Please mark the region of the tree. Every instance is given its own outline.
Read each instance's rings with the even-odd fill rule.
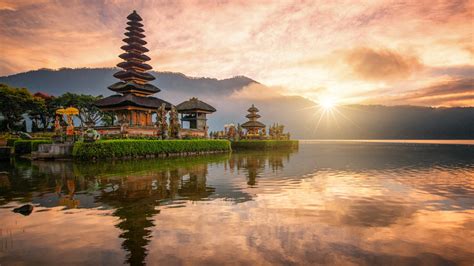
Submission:
[[[103,112],[98,108],[94,105],[95,101],[96,101],[102,98],[102,96],[96,96],[80,94],[70,93],[68,92],[54,99],[56,106],[69,107],[73,107],[78,108],[80,112],[78,117],[81,123],[81,128],[88,124],[95,125],[100,121],[103,116]]]
[[[115,122],[116,118],[116,117],[115,113],[111,112],[103,112],[102,120],[102,124],[105,126],[113,126]]]
[[[32,122],[32,130],[33,132],[37,131],[41,128],[43,128],[43,130],[47,128],[47,122],[42,119],[47,111],[46,106],[45,100],[39,97],[33,97],[31,109],[28,114]]]
[[[24,120],[23,115],[32,110],[35,104],[33,96],[30,93],[26,88],[14,88],[4,84],[0,84],[0,112],[3,116],[5,120],[5,127],[10,131],[16,128],[18,124]]]

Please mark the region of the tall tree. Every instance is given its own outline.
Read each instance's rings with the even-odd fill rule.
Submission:
[[[38,131],[41,127],[44,131],[47,127],[47,122],[42,119],[47,111],[46,104],[44,99],[39,97],[33,97],[33,99],[31,109],[28,114],[32,122],[32,130],[33,132]]]
[[[34,105],[34,98],[26,88],[14,88],[4,84],[0,84],[0,113],[4,116],[6,128],[10,131],[15,129],[16,125],[24,121],[23,115],[30,111]]]

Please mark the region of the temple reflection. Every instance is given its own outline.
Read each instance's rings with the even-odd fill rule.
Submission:
[[[215,186],[208,184],[209,167],[222,167],[232,172],[236,171],[245,176],[249,186],[255,186],[259,177],[266,171],[275,172],[282,170],[285,162],[289,160],[292,151],[274,153],[234,153],[230,155],[213,155],[190,158],[158,159],[134,161],[119,161],[101,162],[96,164],[53,161],[36,161],[32,163],[19,160],[14,162],[16,174],[26,178],[10,181],[7,174],[1,180],[0,189],[12,192],[11,199],[19,192],[35,204],[46,207],[64,206],[65,209],[82,208],[110,208],[114,210],[112,215],[118,217],[119,221],[116,225],[122,232],[119,237],[123,239],[122,246],[127,252],[126,262],[135,265],[143,264],[147,255],[147,247],[151,240],[151,235],[154,225],[155,216],[160,213],[160,208],[167,206],[171,207],[185,200],[197,201],[220,198],[230,199],[236,203],[251,200],[252,196],[243,191],[237,190],[228,183]],[[29,194],[38,187],[43,191],[41,195]]]
[[[245,152],[235,153],[230,157],[226,166],[226,170],[228,169],[232,172],[236,170],[237,172],[244,171],[245,175],[247,178],[247,185],[251,186],[255,186],[257,183],[257,178],[261,176],[265,171],[269,171],[275,173],[283,169],[284,165],[284,161],[288,162],[291,154],[295,152],[295,150],[288,149],[290,150],[285,150],[266,152]]]
[[[208,241],[207,246],[221,251],[238,253],[256,249],[269,250],[276,245],[284,247],[281,254],[295,254],[302,257],[300,245],[314,245],[317,239],[320,250],[329,250],[336,256],[363,258],[359,262],[365,262],[367,257],[381,256],[369,243],[368,248],[351,252],[351,243],[337,233],[329,240],[317,237],[330,230],[385,239],[387,230],[394,230],[398,236],[406,236],[406,226],[418,232],[418,237],[432,238],[432,232],[420,230],[420,224],[432,223],[433,219],[458,219],[460,226],[472,210],[472,182],[466,182],[466,177],[474,177],[474,158],[471,150],[443,147],[437,149],[391,146],[339,146],[309,145],[300,147],[300,151],[240,152],[193,157],[85,163],[14,160],[10,162],[0,162],[0,207],[7,209],[11,221],[31,221],[42,216],[46,224],[62,219],[67,226],[83,226],[62,231],[62,237],[69,239],[79,235],[105,237],[96,230],[88,231],[91,218],[99,222],[110,221],[99,230],[109,227],[107,243],[115,244],[119,261],[139,265],[160,255],[172,254],[171,258],[182,258],[182,252],[200,259],[200,251],[194,247],[213,237],[216,231],[222,233],[219,239],[231,243],[232,251],[221,249],[220,243]],[[33,204],[35,209],[28,217],[10,211],[12,206]],[[452,234],[443,227],[436,229],[447,237]],[[380,265],[385,259],[399,261],[400,257],[382,257]],[[236,235],[241,236],[239,245],[234,245]],[[195,227],[195,221],[204,221],[203,226]],[[317,256],[324,253],[313,253],[314,259],[326,259]],[[50,211],[60,215],[48,215],[42,211]],[[169,246],[185,247],[170,251]],[[99,241],[83,240],[88,243],[102,243]],[[217,261],[221,262],[225,259],[223,254]],[[41,243],[28,240],[22,243]]]

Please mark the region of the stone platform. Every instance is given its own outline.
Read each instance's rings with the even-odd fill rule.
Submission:
[[[34,160],[60,159],[71,159],[72,157],[72,152],[74,144],[40,144],[38,147],[38,151],[32,152],[30,157]]]

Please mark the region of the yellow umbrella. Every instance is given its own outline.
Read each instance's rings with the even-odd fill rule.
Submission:
[[[56,109],[56,114],[62,115],[66,113],[65,112],[66,110],[62,108],[61,108],[57,110]]]
[[[69,115],[77,115],[79,114],[79,110],[76,108],[72,107],[68,107],[67,109],[66,107],[64,114]]]

